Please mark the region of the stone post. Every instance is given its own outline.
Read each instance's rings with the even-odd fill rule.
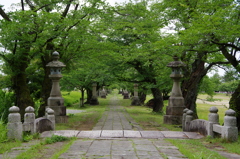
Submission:
[[[52,122],[53,126],[53,130],[55,130],[55,119],[54,110],[53,110],[49,108],[47,110],[46,118]]]
[[[185,131],[189,131],[190,123],[193,119],[193,111],[191,110],[188,110],[186,113],[185,124],[184,128],[185,126]]]
[[[21,117],[19,112],[19,108],[17,106],[13,106],[10,108],[9,109],[8,122],[7,127],[8,131],[7,133],[8,139],[11,139],[22,140],[23,136],[22,137],[23,132],[23,128],[21,120]]]
[[[187,111],[190,109],[186,108],[183,110],[182,126],[183,131],[187,130],[185,129],[185,125],[186,123],[185,124],[186,120]]]
[[[217,108],[214,106],[210,108],[209,111],[210,112],[208,116],[207,132],[207,135],[213,137],[214,137],[214,133],[215,134],[213,130],[213,124],[219,124],[219,115],[217,114],[218,112],[218,108]]]
[[[169,63],[167,66],[168,67],[172,68],[172,72],[170,76],[173,80],[173,85],[168,105],[166,110],[166,114],[164,117],[164,123],[167,124],[178,125],[182,125],[182,113],[185,108],[184,101],[184,97],[183,99],[182,94],[180,86],[180,79],[183,77],[181,73],[181,67],[185,66],[184,65],[181,61],[178,61],[178,58],[179,57],[175,56],[173,57],[174,61]]]
[[[225,112],[224,123],[224,125],[222,129],[222,138],[226,139],[228,141],[234,142],[238,140],[238,128],[236,127],[237,123],[237,118],[236,120],[235,114],[236,114],[234,110],[230,109]]]
[[[138,84],[134,84],[134,96],[133,96],[131,105],[136,106],[140,106],[141,105],[138,95]]]
[[[90,101],[90,105],[99,105],[99,102],[97,96],[97,88],[96,90],[97,85],[98,84],[94,83],[92,85],[92,97]]]
[[[53,61],[48,63],[46,66],[50,68],[51,73],[49,76],[49,77],[52,81],[52,87],[51,91],[50,96],[48,99],[48,106],[45,108],[49,108],[48,107],[54,110],[55,115],[56,119],[56,123],[66,123],[67,121],[66,111],[66,107],[64,105],[64,100],[62,97],[60,89],[59,82],[62,77],[61,70],[65,66],[62,62],[58,61],[59,57],[59,53],[55,51],[52,55],[53,59]]]
[[[106,98],[107,93],[105,89],[104,90],[104,86],[103,88],[100,92],[100,97],[102,98]]]
[[[35,119],[34,108],[30,106],[28,106],[25,110],[24,121],[23,126],[23,130],[26,131],[30,131],[32,135],[33,134],[35,133],[36,126],[35,123]]]
[[[123,99],[129,99],[129,92],[126,90],[124,90],[123,93]]]

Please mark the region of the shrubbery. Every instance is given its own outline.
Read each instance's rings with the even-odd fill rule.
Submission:
[[[7,120],[9,112],[9,109],[12,105],[13,107],[14,101],[15,99],[13,94],[11,93],[0,90],[0,104],[1,102],[0,111],[0,121],[4,123],[7,123]]]
[[[0,143],[6,142],[7,140],[7,129],[5,124],[1,121],[0,122]]]

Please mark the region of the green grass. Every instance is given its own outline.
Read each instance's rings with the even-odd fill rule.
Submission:
[[[53,155],[50,159],[58,159],[61,154],[66,152],[68,150],[75,140],[71,139],[73,140],[71,140],[66,144],[62,147],[62,149]]]
[[[66,123],[56,124],[56,130],[92,130],[92,129],[101,117],[107,106],[108,106],[109,100],[111,97],[111,95],[109,95],[109,97],[105,99],[103,98],[98,98],[99,102],[99,105],[94,105],[94,106],[86,104],[85,107],[79,108],[76,110],[83,110],[85,111],[80,113],[67,115],[70,117],[68,119],[68,123]]]
[[[200,140],[196,140],[190,139],[186,140],[176,139],[166,139],[166,140],[171,142],[171,143],[179,148],[180,152],[186,156],[187,157],[191,159],[225,159],[227,158],[223,157],[216,152],[211,150],[205,147],[207,146],[201,143]]]
[[[69,149],[69,148],[76,139],[76,138],[71,137],[73,138],[66,137],[54,135],[52,137],[46,138],[45,139],[45,140],[37,144],[32,146],[31,148],[17,156],[16,159],[28,159],[37,158],[41,158],[43,153],[47,153],[44,151],[50,147],[48,146],[57,142],[62,142],[64,143],[62,148],[55,153],[53,154],[52,158],[56,158],[60,156],[61,153],[63,153]]]

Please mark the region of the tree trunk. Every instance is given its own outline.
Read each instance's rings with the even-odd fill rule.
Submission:
[[[28,56],[28,52],[27,54],[28,49],[25,49],[23,54],[20,55],[18,59],[15,59],[16,61],[10,64],[9,64],[11,68],[14,73],[12,77],[13,84],[13,88],[16,98],[15,105],[19,107],[21,116],[22,120],[23,119],[26,107],[30,106],[34,107],[34,103],[32,97],[31,97],[29,88],[27,82],[26,68],[28,67],[29,61]]]
[[[87,93],[87,102],[86,100],[85,104],[89,104],[91,100],[92,96],[92,90],[90,89],[86,89]]]
[[[84,89],[83,88],[79,89],[81,90],[81,99],[83,100],[79,101],[82,103],[80,103],[80,107],[84,107]]]
[[[230,109],[234,109],[232,110],[236,111],[237,123],[238,130],[240,130],[240,84],[239,82],[238,86],[235,91],[232,95],[232,96],[229,102],[230,108]]]
[[[186,108],[187,108],[193,111],[194,113],[194,118],[198,118],[197,114],[196,103],[198,92],[198,88],[199,90],[200,83],[205,75],[206,75],[207,71],[205,68],[205,62],[200,59],[197,59],[193,64],[192,71],[187,79],[188,80],[183,81],[182,86],[182,92],[185,103]]]
[[[140,104],[143,105],[144,105],[144,103],[146,99],[146,94],[144,92],[140,92],[139,95]]]
[[[155,88],[151,88],[151,92],[152,92],[154,99],[153,97],[154,102],[153,109],[154,112],[162,112],[163,110],[163,105],[164,107],[163,102],[162,94],[160,90],[161,89]]]
[[[49,77],[50,73],[50,69],[45,66],[44,69],[44,78],[42,83],[41,96],[41,103],[40,107],[38,111],[38,116],[41,117],[45,115],[45,107],[46,107],[48,103],[47,104],[48,99],[50,96],[51,89],[52,87],[52,83],[50,78]]]

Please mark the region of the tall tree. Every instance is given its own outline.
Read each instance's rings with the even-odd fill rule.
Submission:
[[[164,21],[150,11],[149,5],[149,1],[136,1],[135,3],[131,2],[121,5],[116,6],[113,10],[113,13],[111,19],[109,17],[105,22],[105,24],[109,24],[109,29],[103,33],[106,37],[107,42],[111,43],[113,49],[110,53],[111,59],[108,63],[114,70],[114,75],[120,80],[134,83],[138,83],[147,84],[152,93],[154,98],[154,102],[153,111],[157,112],[162,111],[163,106],[163,102],[161,86],[162,82],[159,77],[164,75],[165,71],[162,69],[166,67],[167,62],[170,62],[171,58],[170,53],[168,52],[171,45],[160,32],[160,28],[162,28]],[[159,46],[159,45],[166,43],[164,46]]]
[[[213,17],[217,18],[223,15],[219,15],[219,11],[224,10],[229,4],[225,1],[216,1],[194,0],[183,0],[180,1],[174,0],[169,1],[164,1],[161,3],[154,3],[156,10],[160,12],[162,17],[168,21],[168,26],[172,27],[178,38],[179,42],[174,46],[178,46],[178,53],[183,61],[188,65],[184,70],[184,74],[185,78],[182,84],[182,90],[185,101],[185,106],[195,112],[195,117],[197,118],[196,106],[196,102],[197,94],[199,87],[203,78],[207,73],[211,67],[217,64],[224,64],[229,63],[220,53],[220,49],[217,45],[212,42],[213,38],[213,29],[208,27],[212,22],[208,17]]]

